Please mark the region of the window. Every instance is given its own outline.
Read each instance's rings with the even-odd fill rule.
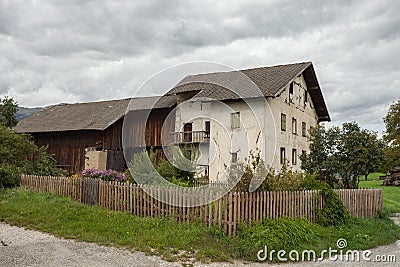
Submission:
[[[282,165],[286,163],[286,156],[285,149],[286,148],[282,147],[280,149],[280,162]]]
[[[306,137],[306,123],[304,122],[302,122],[302,136],[305,137]]]
[[[293,134],[297,134],[297,120],[294,118],[292,118],[292,132]]]
[[[292,165],[296,165],[297,163],[297,150],[296,149],[292,149]]]
[[[304,93],[304,103],[306,104],[308,101],[308,94],[306,90]]]
[[[286,131],[286,115],[282,113],[281,116],[281,129],[282,131]]]
[[[240,112],[234,112],[236,113],[231,113],[231,127],[232,129],[236,128],[240,128]]]
[[[206,138],[209,138],[210,136],[210,121],[205,121],[205,126]]]
[[[293,90],[294,92],[293,87],[293,82],[291,82],[289,88],[289,93],[292,94],[293,94]]]
[[[237,152],[233,152],[235,153],[231,153],[231,163],[237,163],[238,159],[238,157]]]

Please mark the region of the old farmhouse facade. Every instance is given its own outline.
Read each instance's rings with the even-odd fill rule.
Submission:
[[[50,107],[21,121],[16,127],[16,132],[31,133],[38,145],[48,145],[48,152],[54,155],[59,165],[72,173],[76,173],[86,169],[91,150],[103,151],[105,156],[103,167],[121,170],[126,167],[123,157],[122,132],[124,117],[129,104],[130,127],[124,133],[129,135],[129,142],[124,144],[125,149],[136,151],[152,148],[161,151],[161,145],[176,146],[189,150],[200,167],[198,175],[206,175],[212,180],[223,180],[226,167],[233,163],[245,160],[250,150],[258,150],[266,163],[277,169],[287,161],[294,170],[300,170],[299,157],[302,151],[308,151],[309,142],[307,138],[308,130],[321,122],[330,120],[312,62],[300,63],[242,70],[239,74],[234,71],[194,75],[186,77],[162,97],[151,97],[76,104],[64,104]],[[147,122],[140,119],[134,121],[135,117],[141,118],[140,112],[146,112],[150,114]],[[162,144],[162,135],[167,136],[168,144]],[[145,132],[145,140],[139,136]]]

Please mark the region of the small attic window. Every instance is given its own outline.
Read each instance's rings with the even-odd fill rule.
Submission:
[[[293,82],[291,82],[289,88],[289,93],[292,94],[293,94]]]
[[[240,112],[233,112],[235,113],[231,113],[231,127],[232,129],[239,128],[240,128]]]

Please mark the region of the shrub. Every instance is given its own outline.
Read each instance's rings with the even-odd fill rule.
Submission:
[[[89,178],[100,179],[104,181],[109,181],[126,182],[127,180],[126,174],[111,170],[95,170],[90,168],[82,171],[82,176],[85,178]]]
[[[316,222],[323,226],[336,226],[348,223],[350,219],[350,214],[348,210],[338,196],[329,185],[325,185],[320,191],[323,201],[323,208],[317,210],[317,215]]]
[[[265,183],[268,184],[267,188],[272,191],[276,191],[287,190],[291,191],[302,190],[314,190],[321,189],[324,183],[322,183],[316,179],[316,174],[305,173],[293,171],[289,168],[287,164],[284,164],[281,169],[279,173],[276,173],[272,170],[265,180]]]
[[[5,165],[0,165],[0,188],[10,188],[14,187],[19,186],[20,182],[20,176],[18,172],[14,169],[9,166]]]
[[[277,172],[272,168],[268,168],[260,156],[260,152],[257,148],[256,153],[251,150],[246,163],[239,163],[231,166],[229,170],[231,183],[237,180],[238,175],[242,175],[234,188],[235,191],[242,192],[249,191],[252,183],[261,185],[257,189],[257,191],[278,191],[287,190],[291,191],[300,190],[314,190],[321,189],[324,184],[316,179],[316,174],[297,172],[290,169],[287,163],[282,166],[281,170]]]
[[[376,215],[375,213],[375,218],[379,219],[388,220],[390,215],[390,212],[384,209],[380,208],[377,211]]]
[[[157,164],[156,160],[156,156],[152,149],[148,152],[145,150],[134,155],[133,161],[128,163],[129,169],[133,178],[140,177],[140,182],[148,184],[157,184],[160,180],[161,177],[172,183],[182,186],[190,185],[193,183],[195,167],[193,163],[189,159],[188,161],[189,154],[185,151],[175,147],[171,147],[169,150],[169,158],[174,160],[174,165],[167,159],[161,159]]]
[[[56,176],[63,175],[62,171],[56,167],[56,162],[52,156],[47,153],[47,147],[37,147],[32,140],[31,136],[23,134],[17,134],[1,125],[0,127],[0,165],[11,166],[15,171],[22,172],[26,174]]]
[[[48,147],[44,146],[43,147],[37,148],[31,161],[27,161],[24,166],[22,171],[26,174],[38,175],[47,176],[63,176],[67,174],[67,172],[60,169],[56,167],[56,161],[51,155],[47,154],[47,148]]]

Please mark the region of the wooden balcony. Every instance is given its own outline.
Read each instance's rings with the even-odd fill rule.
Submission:
[[[193,144],[205,142],[209,142],[209,138],[210,138],[209,132],[205,131],[190,131],[186,132],[175,132],[171,133],[171,142],[174,144]]]

